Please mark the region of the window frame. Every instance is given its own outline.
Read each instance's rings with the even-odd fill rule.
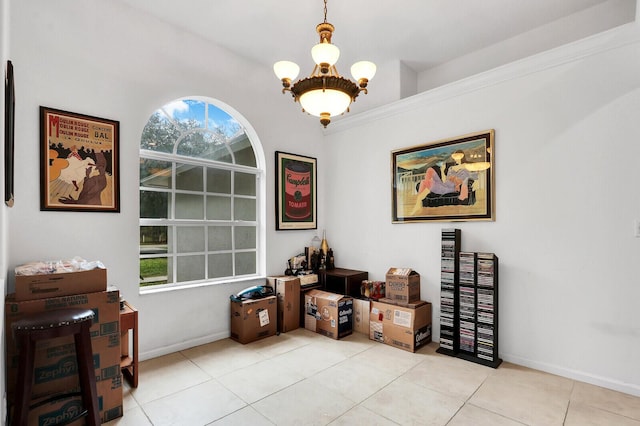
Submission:
[[[156,188],[143,186],[138,176],[139,187],[138,196],[144,191],[168,193],[171,198],[169,205],[172,218],[141,218],[139,210],[139,230],[145,226],[168,226],[171,233],[166,239],[173,241],[173,248],[177,247],[177,234],[178,226],[188,226],[203,227],[205,244],[204,251],[180,253],[175,250],[168,250],[160,255],[156,254],[143,254],[139,246],[139,262],[143,259],[165,257],[171,262],[170,271],[172,278],[168,283],[149,286],[139,286],[139,293],[143,294],[236,282],[253,281],[265,278],[266,262],[266,176],[264,151],[255,130],[242,115],[228,105],[214,99],[196,96],[190,96],[171,101],[153,111],[149,118],[159,110],[174,102],[191,100],[206,103],[227,113],[241,125],[248,140],[252,147],[256,163],[255,167],[231,163],[176,154],[177,147],[187,133],[194,129],[184,132],[176,139],[171,153],[139,148],[139,160],[163,161],[171,164],[171,188]],[[232,220],[207,219],[205,214],[202,219],[175,219],[176,206],[175,199],[176,194],[196,194],[202,196],[206,205],[206,196],[213,194],[207,191],[206,182],[206,172],[208,168],[231,171],[231,186],[229,196],[231,200]],[[177,282],[178,272],[177,263],[179,257],[190,256],[208,256],[215,253],[242,253],[256,252],[256,272],[248,274],[236,276],[236,261],[232,266],[233,276],[209,279],[209,261],[205,259],[204,279],[182,282]],[[201,191],[177,189],[176,168],[180,163],[203,168],[203,187]],[[208,226],[231,226],[231,250],[208,250]],[[256,249],[236,249],[235,244],[235,228],[244,225],[255,226],[256,234]],[[235,199],[255,199],[255,220],[250,221],[233,218]],[[235,172],[251,174],[255,176],[255,195],[235,194]],[[168,117],[173,123],[175,118]]]

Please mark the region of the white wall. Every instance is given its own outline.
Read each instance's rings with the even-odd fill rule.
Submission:
[[[348,118],[332,128],[326,137],[333,173],[327,177],[328,217],[327,234],[339,266],[369,271],[371,279],[383,280],[388,267],[411,267],[421,274],[421,295],[434,305],[435,338],[439,338],[440,233],[443,228],[455,226],[462,230],[462,250],[495,252],[500,260],[500,356],[505,360],[631,393],[640,396],[640,320],[638,275],[640,254],[640,238],[634,237],[634,220],[640,219],[639,167],[640,149],[640,37],[634,23],[626,27],[435,90],[380,109]],[[496,222],[391,224],[391,150],[495,128]]]
[[[142,128],[155,109],[176,98],[193,95],[210,96],[228,104],[245,117],[255,130],[264,148],[267,170],[267,274],[282,274],[286,259],[298,253],[315,236],[315,231],[275,232],[274,204],[274,150],[318,157],[318,164],[324,164],[321,125],[314,119],[306,119],[288,95],[280,95],[281,87],[271,70],[246,61],[224,50],[123,6],[119,2],[63,0],[55,1],[33,0],[11,2],[11,51],[16,73],[16,206],[7,212],[11,221],[8,270],[27,261],[47,259],[64,259],[76,256],[102,261],[108,267],[108,283],[119,287],[122,294],[140,310],[140,346],[143,359],[228,336],[229,324],[228,296],[249,285],[244,283],[196,288],[139,296],[138,291],[138,150]],[[39,124],[38,109],[41,105],[120,121],[121,213],[40,212],[39,207]],[[323,225],[325,210],[320,208],[318,221]],[[8,291],[13,289],[13,274],[9,273]],[[324,204],[324,194],[319,192],[319,203]],[[321,172],[319,189],[324,186]]]

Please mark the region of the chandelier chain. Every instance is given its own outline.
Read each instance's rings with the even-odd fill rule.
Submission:
[[[324,0],[324,23],[327,23],[327,0]]]

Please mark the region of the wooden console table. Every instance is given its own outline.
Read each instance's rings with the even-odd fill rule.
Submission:
[[[121,361],[120,365],[124,377],[128,380],[130,385],[135,388],[138,386],[138,310],[125,301],[124,306],[120,313],[121,347]],[[129,331],[132,331],[132,337],[133,347],[131,353],[129,350]]]

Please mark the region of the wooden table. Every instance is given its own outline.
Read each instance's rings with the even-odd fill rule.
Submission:
[[[121,350],[121,361],[120,365],[124,377],[128,380],[130,385],[135,388],[138,386],[138,310],[125,301],[123,309],[120,312]],[[132,331],[132,337],[133,347],[131,353],[129,350],[129,331]]]

